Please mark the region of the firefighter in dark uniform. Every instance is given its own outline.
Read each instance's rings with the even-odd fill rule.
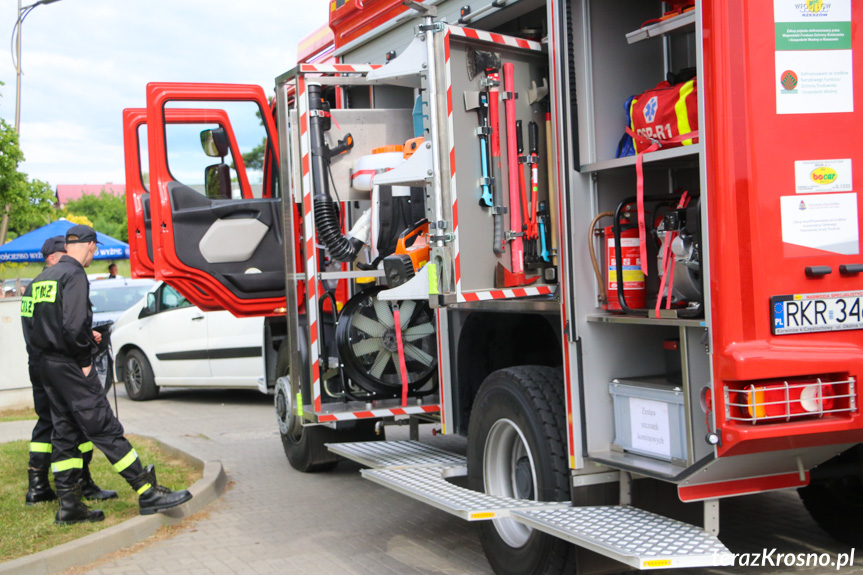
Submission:
[[[33,430],[30,445],[28,472],[29,487],[24,500],[27,505],[56,500],[57,496],[51,488],[48,477],[51,461],[52,445],[51,440],[53,429],[49,400],[44,388],[39,372],[41,360],[41,352],[27,343],[28,365],[33,394],[34,406],[38,418]],[[118,497],[114,490],[102,490],[93,480],[90,474],[89,465],[93,455],[93,444],[89,440],[78,446],[83,462],[81,485],[83,498],[94,500],[104,500]],[[55,264],[65,253],[65,236],[57,236],[47,239],[41,249],[47,268]],[[25,334],[25,340],[29,342],[29,333],[32,329],[32,304],[31,289],[29,285],[22,299],[22,322]]]
[[[81,502],[81,481],[83,462],[78,446],[89,440],[104,453],[115,469],[139,495],[139,507],[142,515],[178,506],[193,497],[187,490],[174,491],[159,485],[152,464],[144,468],[131,444],[126,440],[122,426],[113,413],[91,361],[98,347],[93,335],[88,281],[84,268],[89,266],[97,249],[96,232],[90,226],[76,225],[66,231],[66,254],[53,266],[45,269],[31,284],[32,310],[32,327],[29,344],[42,352],[40,375],[49,399],[54,427],[52,457],[52,467],[60,503],[55,522],[61,524],[104,520],[104,514],[99,510],[91,510]]]

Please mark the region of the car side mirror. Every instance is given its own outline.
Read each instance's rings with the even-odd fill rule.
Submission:
[[[213,199],[232,199],[230,167],[226,164],[215,164],[206,167],[205,172],[205,193],[208,198]]]
[[[229,144],[227,134],[224,128],[220,127],[219,128],[203,130],[200,134],[202,148],[205,154],[210,157],[215,157],[224,158],[228,153]]]
[[[156,297],[155,293],[148,293],[146,297],[146,305],[140,310],[139,315],[139,319],[153,315],[156,313]]]

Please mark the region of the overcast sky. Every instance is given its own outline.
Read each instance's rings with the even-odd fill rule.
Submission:
[[[31,177],[47,181],[55,188],[58,184],[125,183],[122,141],[122,109],[143,106],[148,81],[251,83],[262,85],[268,95],[273,92],[274,78],[295,65],[298,41],[326,21],[328,0],[62,0],[34,8],[23,24],[22,44],[21,145],[26,158],[21,169]],[[16,20],[17,0],[0,0],[0,80],[6,84],[0,88],[0,117],[14,125],[16,73],[12,60],[12,33]],[[22,0],[25,6],[36,0]]]

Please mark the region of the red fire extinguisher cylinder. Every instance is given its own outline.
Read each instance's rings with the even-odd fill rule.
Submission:
[[[622,281],[626,305],[633,309],[646,307],[646,289],[645,276],[641,269],[638,228],[631,228],[621,231],[621,253],[623,276]],[[606,279],[607,303],[602,307],[609,311],[623,311],[618,298],[619,283],[617,276],[617,266],[615,250],[615,240],[612,226],[604,227],[606,254]]]

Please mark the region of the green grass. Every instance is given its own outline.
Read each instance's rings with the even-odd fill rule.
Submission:
[[[43,262],[41,262],[15,264],[17,263],[0,264],[0,280],[6,279],[23,278],[35,278],[43,269]],[[99,260],[93,262],[86,270],[88,274],[107,273],[108,267],[113,260]],[[129,260],[116,260],[112,262],[118,265],[118,275],[126,277],[131,277]]]
[[[0,422],[5,422],[25,420],[34,420],[38,418],[33,408],[22,408],[24,409],[10,410],[6,410],[0,411]]]
[[[138,515],[137,496],[129,486],[112,468],[105,457],[97,449],[91,465],[91,472],[96,483],[103,488],[116,490],[120,498],[102,502],[86,502],[90,507],[104,510],[106,521],[95,523],[85,523],[67,526],[54,525],[54,517],[58,507],[57,502],[49,502],[25,507],[24,499],[27,488],[28,440],[0,444],[0,563],[42,551],[114,525]],[[187,488],[201,477],[201,473],[182,461],[171,457],[159,449],[159,443],[149,439],[128,435],[144,464],[154,463],[160,484],[175,489]]]

